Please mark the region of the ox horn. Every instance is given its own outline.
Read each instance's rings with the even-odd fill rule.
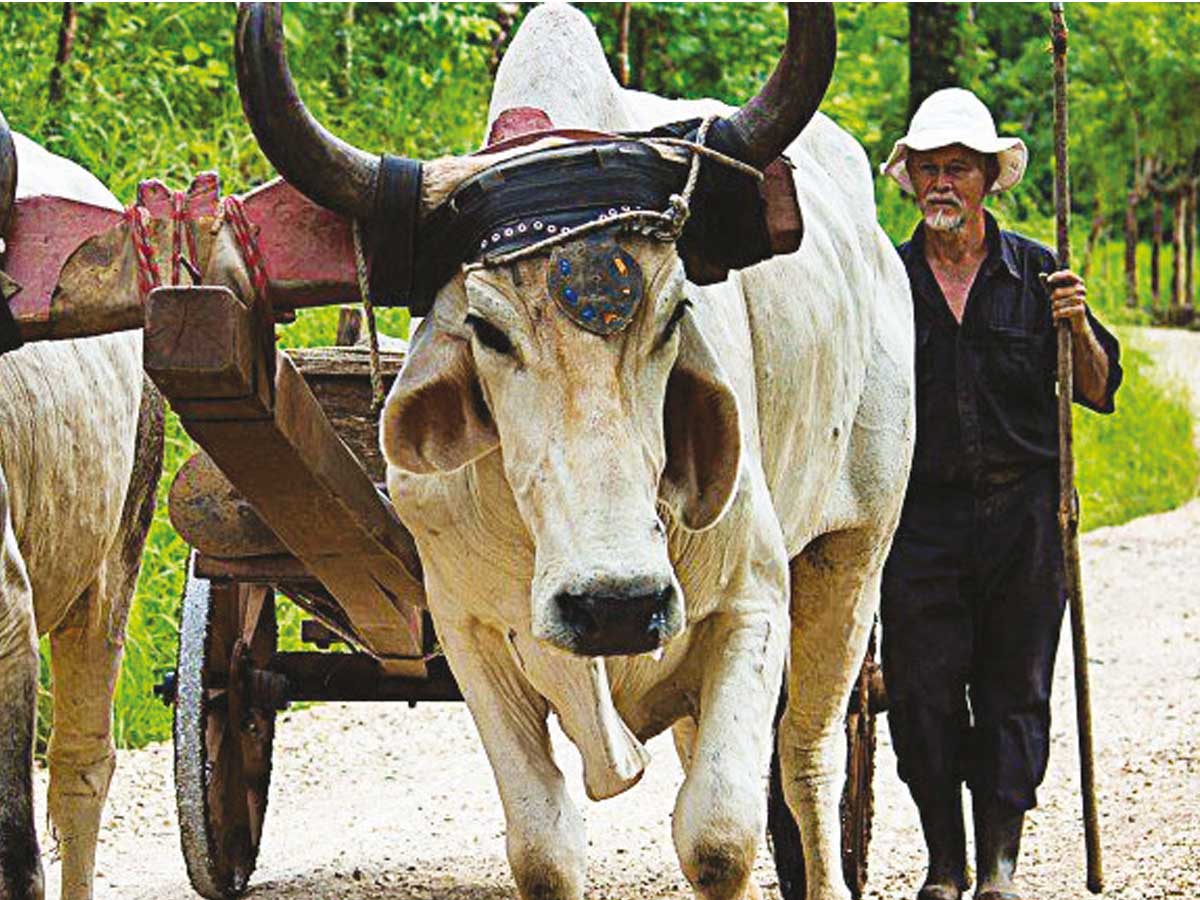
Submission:
[[[801,132],[816,112],[830,81],[836,57],[837,38],[835,16],[832,4],[788,3],[788,35],[785,49],[773,73],[759,92],[728,119],[728,124],[744,145],[745,151],[740,156],[751,165],[762,168],[778,157]]]
[[[5,118],[0,113],[0,239],[5,234],[14,203],[17,181],[17,159],[13,137]],[[3,244],[0,240],[0,253],[3,253]]]
[[[372,215],[379,159],[337,138],[317,122],[299,99],[286,59],[281,3],[241,3],[238,10],[235,49],[238,88],[245,115],[265,156],[286,180],[316,204],[349,217],[367,219]]]

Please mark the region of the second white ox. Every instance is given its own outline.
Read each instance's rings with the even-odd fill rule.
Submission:
[[[151,521],[163,453],[163,403],[143,374],[140,332],[33,344],[0,356],[0,900],[42,900],[44,892],[32,797],[33,744],[38,678],[38,635],[49,635],[53,681],[53,726],[47,754],[50,775],[48,805],[61,858],[62,900],[89,900],[93,895],[93,870],[103,807],[115,765],[112,702],[145,539]],[[15,197],[58,196],[119,211],[120,204],[91,173],[16,134],[13,164],[20,163]],[[6,221],[9,197],[0,196],[0,225]]]
[[[687,283],[674,245],[631,235],[620,239],[644,274],[644,298],[628,329],[604,337],[579,327],[547,297],[545,255],[498,267],[459,272],[442,288],[387,402],[381,425],[391,497],[418,544],[436,629],[493,765],[506,815],[508,856],[522,897],[579,900],[584,892],[584,831],[551,751],[547,720],[552,710],[582,755],[589,795],[603,799],[636,784],[648,759],[641,742],[672,726],[686,772],[673,817],[673,836],[683,870],[698,895],[711,900],[759,896],[749,876],[765,820],[764,775],[771,752],[772,718],[786,660],[789,698],[778,736],[785,794],[803,833],[811,900],[842,898],[837,804],[844,773],[843,714],[877,608],[879,577],[902,502],[913,440],[912,325],[906,273],[876,220],[869,166],[859,145],[815,110],[833,62],[810,57],[832,43],[832,12],[820,9],[807,25],[793,9],[788,54],[748,114],[711,102],[670,101],[618,87],[587,18],[564,5],[545,5],[530,12],[498,72],[490,118],[512,107],[537,107],[562,129],[637,130],[706,113],[731,114],[739,127],[773,129],[758,165],[786,148],[807,227],[802,247],[703,289]],[[371,157],[335,140],[305,116],[294,134],[276,135],[264,151],[303,190],[304,161],[329,160],[345,171],[311,173],[308,193],[328,205],[374,181]],[[425,163],[421,202],[424,215],[466,178],[505,157],[494,154]],[[801,93],[823,77],[810,108],[781,141],[772,96]],[[280,50],[273,83],[292,91]],[[299,105],[281,97],[263,108],[292,111]]]

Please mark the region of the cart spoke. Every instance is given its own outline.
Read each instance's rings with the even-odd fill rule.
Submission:
[[[258,586],[245,585],[241,589],[241,639],[248,646],[253,645],[256,634],[260,631],[262,615],[266,604],[267,593],[269,589]]]
[[[204,693],[206,704],[206,708],[212,711],[223,711],[227,705],[227,688],[223,687],[210,687],[205,689]]]
[[[215,831],[223,836],[220,842],[221,863],[237,878],[239,873],[248,873],[253,861],[250,841],[249,812],[242,787],[244,777],[238,729],[230,722],[224,730],[219,759],[215,761],[214,771],[216,775],[210,785],[210,811]]]

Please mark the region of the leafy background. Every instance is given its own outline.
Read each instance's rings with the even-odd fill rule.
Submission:
[[[0,107],[12,126],[89,168],[127,203],[142,178],[157,177],[181,187],[202,170],[219,169],[226,193],[242,191],[273,176],[243,119],[232,75],[234,8],[231,4],[87,4],[78,6],[76,42],[60,73],[61,95],[48,99],[63,4],[0,5]],[[307,106],[331,130],[364,149],[422,157],[469,152],[482,140],[491,73],[529,4],[380,4],[290,4],[285,17],[289,60]],[[1088,275],[1093,304],[1109,323],[1150,322],[1147,242],[1137,245],[1140,280],[1133,308],[1126,306],[1121,244],[1114,238],[1139,173],[1150,158],[1171,176],[1191,174],[1200,141],[1195,97],[1200,95],[1200,10],[1195,6],[1070,4],[1075,248],[1083,248],[1092,219],[1102,219]],[[1051,102],[1046,7],[1042,4],[947,4],[953,17],[944,39],[951,41],[957,82],[976,91],[994,112],[1001,133],[1022,135],[1031,149],[1031,167],[1022,185],[993,204],[1004,225],[1048,242],[1052,235]],[[1086,529],[1177,506],[1196,492],[1198,467],[1187,406],[1179,389],[1152,379],[1150,358],[1131,347],[1125,357],[1127,375],[1114,418],[1102,421],[1084,410],[1077,413],[1079,476]],[[714,96],[736,104],[751,94],[771,71],[786,27],[783,7],[773,4],[633,4],[629,13],[630,86],[673,96]],[[127,638],[125,663],[115,701],[117,741],[126,747],[170,736],[169,712],[150,696],[150,686],[174,664],[176,626],[186,547],[167,523],[163,501],[173,473],[194,449],[172,416],[169,423],[166,470]],[[840,4],[838,67],[821,109],[857,138],[877,166],[906,127],[909,101],[909,10],[903,4]],[[918,217],[893,184],[876,177],[880,220],[895,241],[906,239]],[[302,313],[297,323],[281,330],[285,346],[332,343],[335,310]],[[583,4],[618,72],[620,4]],[[283,612],[285,643],[296,642],[297,612]],[[403,333],[407,319],[390,311],[382,327]],[[1143,236],[1150,229],[1146,204],[1136,210]],[[43,690],[41,728],[44,737],[50,700]],[[1169,272],[1171,247],[1165,247],[1162,265]]]

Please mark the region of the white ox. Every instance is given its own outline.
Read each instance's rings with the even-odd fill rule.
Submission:
[[[124,631],[161,467],[163,414],[159,395],[143,380],[140,332],[98,338],[29,345],[0,356],[0,529],[3,535],[0,571],[0,899],[42,900],[43,878],[35,829],[31,777],[39,635],[50,635],[55,706],[49,750],[49,811],[62,859],[62,900],[91,899],[95,850],[101,813],[115,762],[110,705],[120,662]],[[19,135],[14,135],[18,167],[17,196],[56,195],[120,210],[117,200],[90,173]]]
[[[793,9],[787,53],[766,89],[729,119],[756,135],[779,131],[777,109],[808,89],[810,55],[824,48],[824,79],[796,128],[758,155],[760,165],[786,147],[807,226],[802,247],[703,289],[687,283],[674,245],[627,235],[620,239],[644,273],[645,297],[628,329],[603,338],[577,326],[546,294],[546,256],[453,275],[416,333],[405,368],[390,393],[380,426],[391,498],[418,543],[436,631],[482,737],[505,809],[509,860],[522,898],[580,900],[584,891],[584,834],[551,751],[547,716],[553,711],[582,756],[589,796],[605,798],[633,786],[648,760],[641,742],[672,726],[686,773],[675,807],[672,832],[684,874],[705,900],[760,896],[749,875],[765,821],[764,776],[771,752],[772,720],[786,659],[789,696],[778,739],[786,798],[801,827],[812,900],[842,898],[837,802],[844,775],[843,715],[877,607],[879,578],[904,495],[913,439],[913,339],[908,283],[898,256],[876,223],[869,166],[860,146],[825,117],[811,118],[832,66],[832,12],[817,10],[829,41],[810,35]],[[636,130],[729,108],[713,102],[672,101],[620,88],[584,15],[562,5],[543,5],[530,12],[498,71],[490,117],[514,107],[539,107],[560,128]],[[278,10],[255,9],[238,20],[242,99],[263,149],[285,176],[319,203],[368,218],[377,160],[329,135],[303,111],[287,73]],[[495,154],[425,163],[422,215],[463,181],[504,156]]]

